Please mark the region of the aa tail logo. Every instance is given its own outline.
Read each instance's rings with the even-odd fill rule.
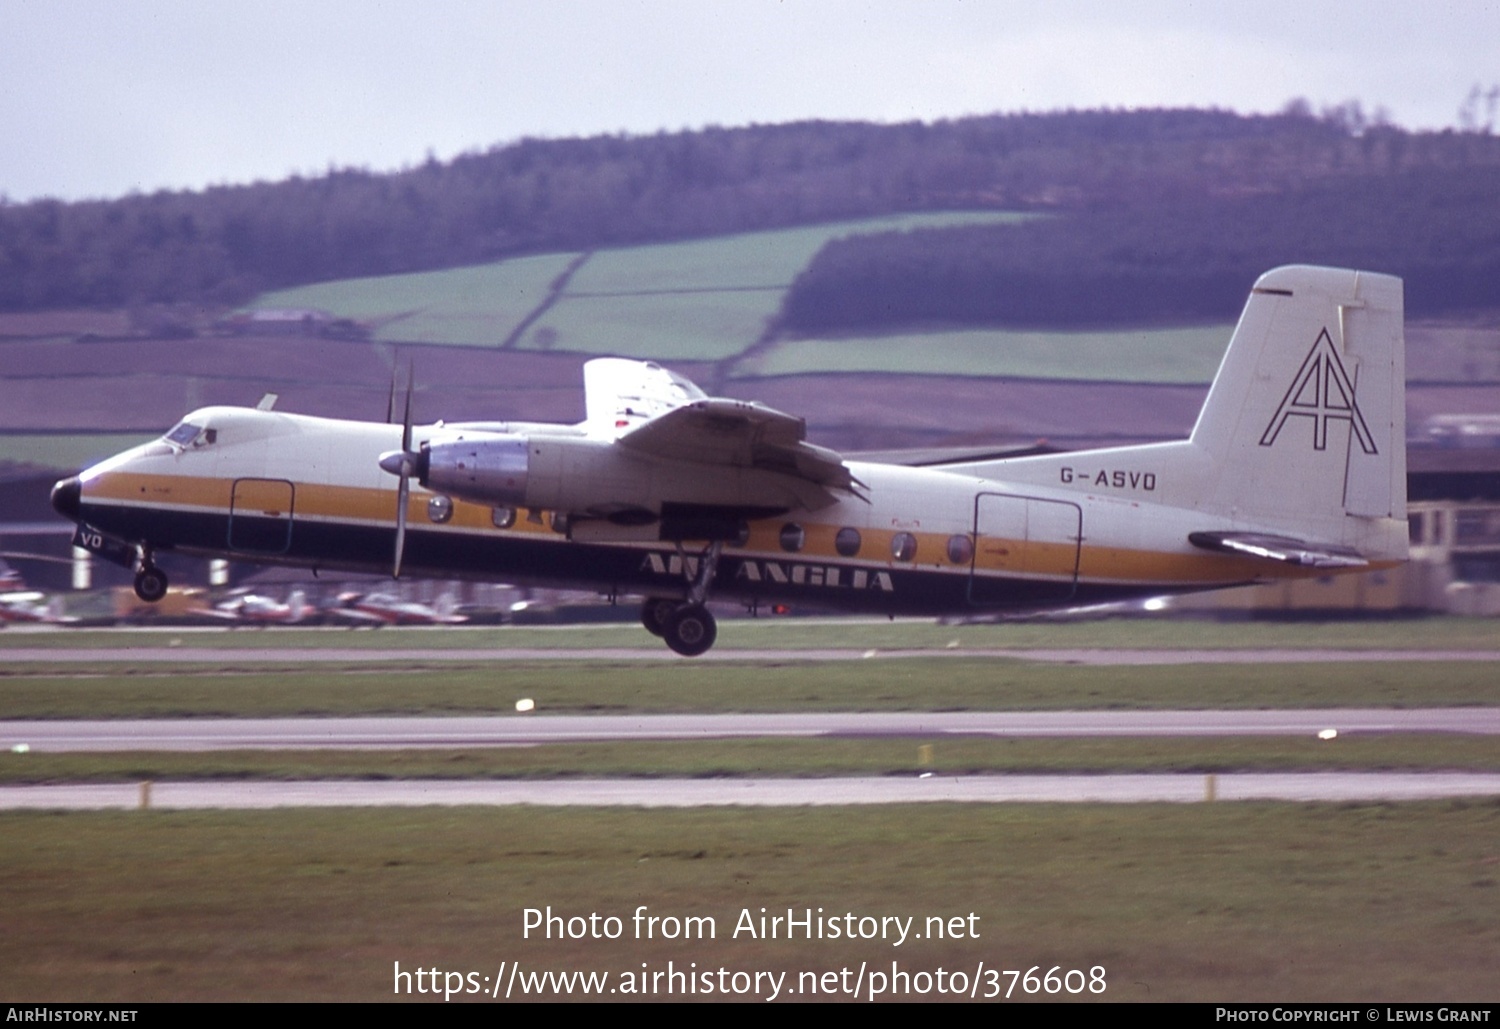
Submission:
[[[1364,454],[1373,455],[1378,453],[1375,443],[1357,403],[1355,388],[1325,327],[1311,349],[1259,442],[1263,446],[1273,445],[1288,419],[1294,417],[1310,419],[1313,423],[1313,448],[1318,451],[1326,450],[1329,420],[1347,421]]]

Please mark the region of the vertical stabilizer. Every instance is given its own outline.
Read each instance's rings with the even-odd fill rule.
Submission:
[[[1231,517],[1278,523],[1305,531],[1322,524],[1326,539],[1346,538],[1344,518],[1405,519],[1405,440],[1403,295],[1401,279],[1386,275],[1338,269],[1292,266],[1265,273],[1255,285],[1192,434],[1192,444],[1210,458],[1216,475],[1203,507]]]
[[[1371,561],[1403,561],[1407,553],[1403,288],[1400,278],[1370,272],[1290,265],[1267,272],[1255,283],[1189,440],[948,466],[952,469],[1011,484],[1030,483],[1192,512],[1201,532],[1267,534]]]

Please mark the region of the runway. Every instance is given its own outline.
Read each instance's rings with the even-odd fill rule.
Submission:
[[[0,787],[0,808],[13,810],[266,809],[290,807],[455,806],[619,806],[652,808],[714,806],[820,806],[907,803],[1181,803],[1238,801],[1377,802],[1500,795],[1500,773],[1336,773],[1040,775],[764,779],[657,779],[462,781],[179,782],[132,784]]]
[[[1052,738],[1290,736],[1420,733],[1500,735],[1500,708],[1336,709],[575,715],[515,714],[475,717],[364,717],[330,718],[0,721],[0,749],[46,753],[265,750],[378,750],[504,747],[576,742],[820,737],[937,739],[943,737]],[[1500,773],[1315,773],[915,776],[864,778],[785,778],[433,781],[186,782],[0,787],[0,809],[133,809],[143,806],[160,809],[452,805],[748,806],[913,803],[1116,803],[1254,800],[1352,802],[1500,796]],[[300,665],[595,661],[672,663],[683,660],[653,649],[218,648],[152,646],[69,650],[29,647],[4,649],[6,661],[66,667],[83,663],[210,664],[217,668]],[[1498,661],[1500,651],[1328,650],[905,649],[873,650],[828,648],[811,650],[718,650],[696,660],[722,662],[806,662],[949,658],[1001,659],[1100,666],[1134,665]]]
[[[301,664],[396,664],[607,661],[612,662],[677,663],[688,660],[701,663],[772,662],[784,663],[919,659],[999,659],[1094,666],[1240,664],[1440,662],[1500,662],[1500,650],[1206,649],[1137,649],[913,648],[716,649],[694,659],[679,658],[664,648],[405,648],[388,650],[365,648],[148,646],[87,648],[9,647],[0,649],[0,657],[8,663],[72,664],[128,662],[159,665],[208,664],[216,666]]]
[[[1405,733],[1450,733],[1500,735],[1500,708],[1412,709],[1158,710],[1135,711],[905,712],[762,714],[512,715],[503,716],[11,721],[0,722],[0,749],[23,746],[38,753],[314,749],[424,749],[505,746],[597,741],[725,739],[732,738],[985,736],[989,737],[1314,736],[1330,727],[1340,734]]]

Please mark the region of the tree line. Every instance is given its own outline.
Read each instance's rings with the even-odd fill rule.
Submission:
[[[533,253],[659,242],[900,212],[961,209],[1031,210],[1059,216],[1001,238],[1016,246],[1067,225],[1099,234],[1114,220],[1165,209],[1163,220],[1185,221],[1191,212],[1270,195],[1333,196],[1318,185],[1456,175],[1500,167],[1500,140],[1482,132],[1417,133],[1292,106],[1281,115],[1247,116],[1216,110],[1088,111],[1002,115],[895,125],[817,122],[563,140],[529,139],[384,175],[348,168],[279,182],[133,195],[107,201],[0,203],[0,311],[185,302],[237,305],[265,290],[335,279],[448,268]],[[786,312],[787,326],[807,326],[809,297],[852,313],[848,292],[870,289],[854,277],[838,290],[811,277]],[[934,318],[993,317],[954,304]],[[955,235],[943,248],[979,246],[979,238]]]
[[[1237,313],[1258,274],[1282,264],[1323,264],[1399,274],[1406,280],[1407,312],[1421,317],[1500,305],[1500,167],[1430,168],[1383,176],[1335,176],[1280,192],[1240,197],[1186,196],[1042,218],[1018,226],[977,226],[884,233],[832,241],[818,253],[785,296],[778,329],[791,335],[866,332],[921,325],[1093,326],[1222,320]]]

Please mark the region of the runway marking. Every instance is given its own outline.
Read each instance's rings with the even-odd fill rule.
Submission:
[[[0,656],[9,663],[60,664],[128,662],[142,664],[264,664],[516,662],[622,661],[673,664],[688,660],[699,663],[776,662],[788,663],[943,658],[988,659],[1103,666],[1151,665],[1434,662],[1500,662],[1500,650],[1245,649],[1241,650],[956,648],[950,649],[716,649],[696,659],[679,659],[659,649],[611,648],[360,649],[356,648],[207,648],[169,647],[70,649],[18,647],[0,649]]]
[[[109,810],[150,808],[167,810],[401,806],[588,806],[592,807],[819,806],[907,803],[1177,803],[1249,801],[1328,802],[1381,802],[1447,798],[1500,796],[1500,774],[1442,773],[1250,773],[1214,775],[1209,789],[1207,776],[1188,774],[946,776],[806,779],[454,781],[354,782],[152,783],[148,792],[139,784],[0,787],[0,810]]]
[[[1414,709],[1338,708],[1284,710],[1202,710],[955,712],[906,712],[437,716],[286,718],[227,718],[0,721],[0,748],[23,746],[34,752],[116,752],[141,751],[442,749],[596,741],[663,740],[836,736],[857,737],[985,736],[990,737],[1117,737],[1313,736],[1330,727],[1342,734],[1451,733],[1500,736],[1500,706]]]

